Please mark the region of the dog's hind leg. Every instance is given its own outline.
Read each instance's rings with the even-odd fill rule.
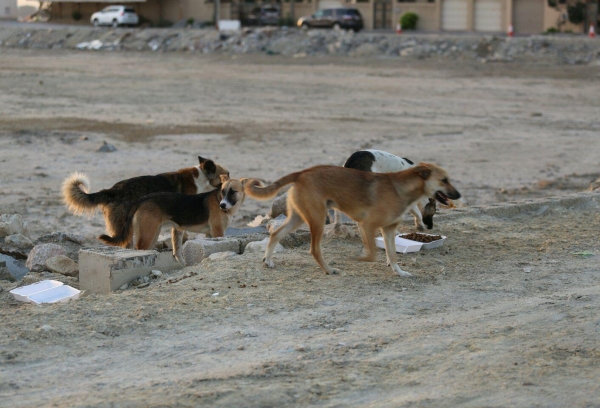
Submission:
[[[291,213],[288,210],[289,216],[285,223],[281,225],[278,229],[271,233],[266,249],[263,261],[267,267],[273,268],[274,264],[272,258],[272,254],[276,246],[283,237],[289,233],[294,231],[303,224],[303,220],[299,214],[292,210]]]
[[[182,254],[182,243],[184,232],[173,227],[171,233],[172,242],[173,254],[177,261],[183,265],[185,265],[185,261]]]
[[[413,275],[407,272],[402,270],[397,263],[397,259],[395,241],[395,234],[397,225],[390,225],[392,226],[382,227],[381,229],[383,234],[386,252],[386,256],[388,261],[388,266],[391,266],[392,270],[396,273],[401,276],[408,277]]]

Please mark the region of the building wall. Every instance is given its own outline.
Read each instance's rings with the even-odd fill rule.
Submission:
[[[18,9],[17,0],[0,0],[0,19],[9,20],[16,20],[18,17]]]
[[[432,3],[421,2],[417,0],[417,3],[394,2],[393,25],[394,28],[400,16],[406,12],[415,12],[419,17],[417,29],[424,31],[442,31],[442,0],[437,0]],[[558,10],[548,6],[547,0],[539,0],[541,9],[543,3],[544,17],[543,31],[553,27],[557,27],[557,21],[561,14],[566,13],[566,5],[559,5]],[[505,32],[510,24],[513,24],[513,12],[514,6],[513,2],[519,0],[505,0],[501,2],[501,32]],[[467,24],[466,31],[475,31],[475,15],[474,10],[475,0],[468,0]],[[576,33],[583,31],[583,24],[575,25],[567,21],[562,27],[562,31],[570,30]],[[364,4],[372,5],[371,1],[370,3],[359,3],[355,5]],[[370,27],[372,27],[372,12],[371,17]]]

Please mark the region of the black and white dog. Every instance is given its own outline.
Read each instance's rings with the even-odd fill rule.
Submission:
[[[381,173],[399,172],[415,166],[415,164],[409,159],[397,156],[385,151],[369,149],[355,152],[345,162],[344,167],[370,172]],[[428,203],[415,203],[410,207],[409,211],[413,216],[415,220],[415,225],[418,230],[424,230],[426,225],[428,230],[433,227],[433,216],[436,211],[435,199],[429,199]],[[336,210],[334,223],[338,224],[339,216]],[[422,214],[419,208],[419,204],[424,204]],[[458,201],[465,206],[466,202],[462,198]]]

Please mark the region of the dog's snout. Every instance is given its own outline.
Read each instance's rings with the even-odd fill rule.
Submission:
[[[452,191],[452,194],[449,194],[448,197],[453,200],[456,200],[461,198],[461,194],[456,190]]]
[[[220,208],[222,209],[226,209],[227,206],[226,203],[222,202],[220,204]]]

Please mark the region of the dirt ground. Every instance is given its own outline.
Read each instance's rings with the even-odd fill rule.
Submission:
[[[476,206],[518,200],[569,195],[583,190],[600,175],[599,68],[526,64],[467,64],[455,62],[337,59],[296,59],[158,54],[24,51],[0,49],[0,213],[22,213],[33,238],[56,230],[84,235],[91,245],[104,228],[100,215],[86,219],[69,214],[61,203],[59,184],[73,170],[89,174],[93,190],[109,187],[121,179],[194,165],[197,155],[213,158],[229,169],[233,177],[261,177],[270,182],[287,173],[317,164],[340,164],[357,148],[379,148],[419,161],[432,161],[447,169],[453,182],[473,207],[436,216],[434,232],[449,236],[443,248],[401,256],[401,266],[415,275],[409,279],[392,275],[382,250],[373,264],[352,261],[361,247],[359,239],[328,239],[324,246],[325,258],[343,272],[336,276],[324,276],[304,246],[275,255],[275,270],[262,268],[259,255],[248,254],[193,266],[156,281],[149,288],[125,290],[109,295],[90,295],[70,303],[35,307],[14,301],[8,292],[15,284],[0,283],[0,406],[303,406],[523,406],[600,406],[600,339],[599,196],[593,195],[575,205],[554,198],[533,210],[491,212]],[[267,211],[269,204],[247,200],[234,224],[240,227]],[[95,152],[105,140],[119,149],[111,154]]]

